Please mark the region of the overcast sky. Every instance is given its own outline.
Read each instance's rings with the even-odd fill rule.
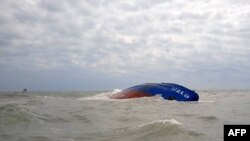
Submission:
[[[0,0],[0,90],[21,90],[25,88],[35,90],[108,90],[117,88],[121,89],[141,83],[152,82],[171,82],[180,84],[192,89],[250,89],[250,0],[244,0],[127,0],[4,0]]]

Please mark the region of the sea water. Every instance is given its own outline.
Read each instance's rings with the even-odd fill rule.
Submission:
[[[169,101],[165,100],[160,97],[149,97],[132,99],[120,100],[109,99],[109,96],[114,94],[120,90],[116,90],[109,92],[24,92],[0,92],[0,140],[3,141],[223,141],[223,124],[250,124],[250,91],[228,91],[197,91],[200,97],[199,102],[185,102]]]

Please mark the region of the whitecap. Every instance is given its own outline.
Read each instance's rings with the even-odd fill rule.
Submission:
[[[145,126],[157,124],[168,125],[177,125],[181,126],[182,124],[182,123],[174,119],[165,119],[163,120],[155,120],[148,123],[146,123],[138,126],[136,126],[140,128]]]
[[[84,100],[82,101],[87,100],[108,100],[113,101],[117,99],[110,99],[111,96],[121,91],[120,89],[114,89],[113,91],[109,92],[105,92],[97,94],[97,95],[85,97],[79,98],[76,100],[82,100],[80,101]]]

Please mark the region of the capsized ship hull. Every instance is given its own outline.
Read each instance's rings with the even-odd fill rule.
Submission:
[[[143,84],[131,87],[120,92],[116,94],[111,96],[110,98],[115,99],[127,99],[134,98],[147,97],[159,95],[162,97],[167,100],[186,101],[198,101],[199,97],[197,93],[183,86],[177,84],[171,83],[145,83],[147,84]]]

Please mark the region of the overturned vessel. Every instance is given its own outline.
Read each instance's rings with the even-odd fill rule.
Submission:
[[[116,94],[111,96],[110,98],[115,99],[127,99],[132,98],[147,97],[159,95],[165,99],[169,100],[184,101],[198,101],[199,97],[197,93],[183,86],[177,84],[171,83],[147,83],[145,84],[137,85],[124,90]]]

